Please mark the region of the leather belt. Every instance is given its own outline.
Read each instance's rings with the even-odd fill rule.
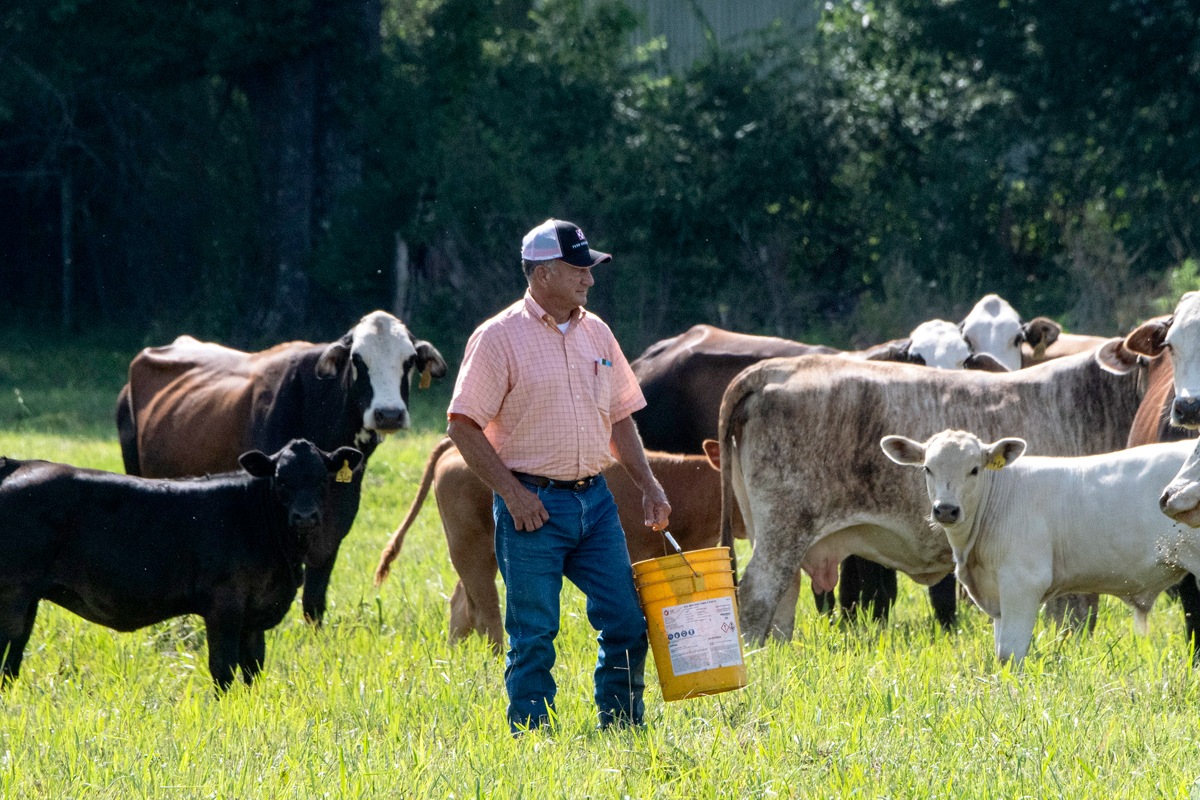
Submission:
[[[512,470],[512,474],[520,481],[543,488],[562,489],[577,492],[585,490],[591,487],[600,475],[595,475],[576,480],[559,480]]]

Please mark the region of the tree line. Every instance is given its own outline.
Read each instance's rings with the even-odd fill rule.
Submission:
[[[296,337],[328,338],[372,308],[388,308],[451,354],[477,323],[520,295],[519,237],[548,216],[571,219],[614,258],[594,288],[592,305],[632,351],[699,322],[853,348],[902,334],[925,317],[961,315],[983,292],[999,291],[1027,316],[1050,315],[1080,333],[1116,333],[1155,311],[1149,300],[1194,271],[1200,225],[1200,2],[999,0],[826,2],[812,31],[772,28],[707,53],[684,71],[668,71],[663,41],[629,45],[638,20],[625,4],[606,0],[12,0],[0,14],[0,286],[0,306],[10,323],[69,333],[111,327],[153,345],[184,332],[248,347]]]

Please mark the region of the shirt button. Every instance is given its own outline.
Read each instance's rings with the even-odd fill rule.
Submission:
[[[582,427],[579,429],[582,431],[584,431],[584,428]]]
[[[580,395],[577,394],[576,397],[576,399],[580,399]]]
[[[569,368],[574,369],[574,365],[573,364],[569,366],[571,367]]]

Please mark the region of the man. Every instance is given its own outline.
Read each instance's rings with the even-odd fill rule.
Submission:
[[[478,327],[469,340],[449,409],[449,434],[468,465],[494,492],[495,548],[507,596],[505,628],[509,639],[505,673],[510,728],[515,734],[553,722],[555,686],[551,671],[555,658],[554,640],[559,628],[559,596],[564,575],[586,594],[588,620],[600,632],[594,695],[601,727],[642,724],[646,625],[637,597],[617,509],[600,471],[616,457],[642,491],[646,525],[660,529],[666,526],[671,506],[650,470],[631,414],[645,405],[639,386],[609,327],[584,309],[594,267],[612,257],[590,249],[582,231],[572,223],[551,219],[531,230],[522,241],[522,265],[529,285],[525,297]]]

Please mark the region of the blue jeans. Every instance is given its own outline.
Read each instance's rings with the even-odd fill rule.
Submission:
[[[637,599],[626,542],[615,503],[602,476],[582,492],[522,485],[537,494],[549,514],[549,520],[535,532],[518,531],[503,499],[494,495],[495,543],[498,566],[506,586],[506,630],[509,642],[505,672],[510,728],[535,727],[547,721],[554,709],[556,686],[550,671],[555,661],[554,641],[559,629],[561,579],[565,576],[586,595],[586,613],[593,628],[599,631],[599,654],[594,674],[595,700],[602,727],[615,722],[641,724],[643,716],[644,664],[648,646],[645,619]]]

